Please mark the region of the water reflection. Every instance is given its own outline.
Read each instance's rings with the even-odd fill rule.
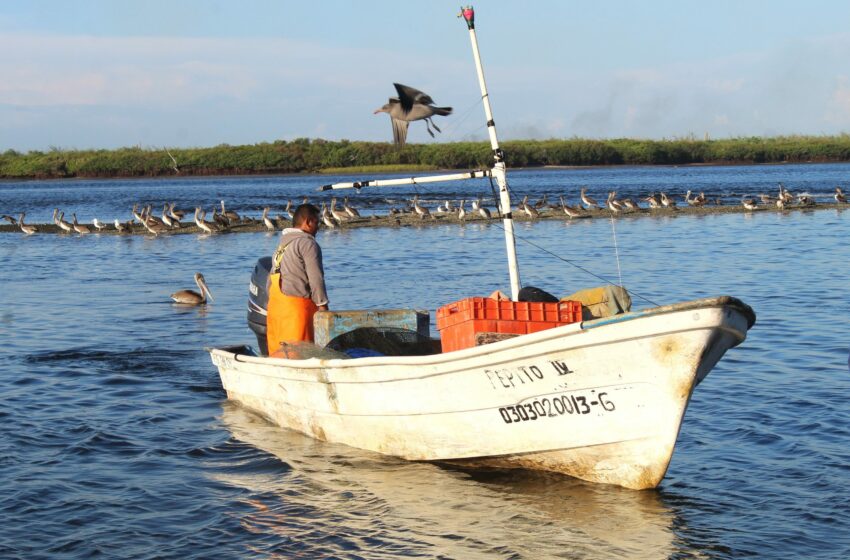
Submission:
[[[277,427],[233,403],[224,402],[221,421],[234,437],[281,459],[282,467],[272,472],[249,469],[214,473],[218,480],[251,491],[250,510],[241,521],[251,532],[285,534],[287,538],[316,538],[316,517],[323,519],[320,531],[345,535],[376,522],[387,523],[380,536],[408,549],[398,553],[415,554],[420,546],[453,558],[556,556],[575,558],[628,557],[666,558],[680,551],[682,544],[672,529],[681,524],[657,491],[638,492],[602,485],[593,485],[566,477],[521,471],[471,472],[425,463],[404,462],[344,446],[320,442]],[[293,519],[293,510],[313,511],[317,508],[323,511]]]

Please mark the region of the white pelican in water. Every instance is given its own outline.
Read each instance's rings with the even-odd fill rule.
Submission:
[[[36,233],[38,230],[34,225],[28,225],[24,223],[25,213],[21,213],[17,221],[17,223],[24,234],[29,235]]]
[[[181,290],[174,293],[170,296],[173,301],[180,304],[195,305],[204,305],[207,301],[207,295],[212,301],[214,299],[205,282],[204,276],[199,272],[195,272],[194,279],[201,293],[190,290]]]

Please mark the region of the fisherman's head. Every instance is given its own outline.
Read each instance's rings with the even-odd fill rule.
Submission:
[[[315,205],[309,204],[302,204],[297,207],[293,214],[293,227],[301,230],[311,235],[315,235],[318,230],[319,218],[320,210]]]

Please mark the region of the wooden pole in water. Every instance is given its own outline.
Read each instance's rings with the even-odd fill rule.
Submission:
[[[502,215],[506,241],[512,300],[517,302],[519,290],[521,286],[517,258],[510,198],[506,176],[506,168],[504,160],[504,152],[500,149],[498,141],[478,47],[474,23],[474,11],[471,5],[461,9],[461,13],[459,17],[463,17],[468,27],[487,123],[488,131],[495,160],[491,175],[496,179],[499,188],[500,202],[500,211]]]

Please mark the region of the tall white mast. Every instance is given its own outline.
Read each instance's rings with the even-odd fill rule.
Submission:
[[[474,11],[471,5],[463,8],[459,17],[463,17],[467,24],[480,86],[490,140],[495,162],[491,173],[498,183],[500,198],[500,211],[502,215],[506,241],[512,300],[517,301],[521,284],[519,274],[516,252],[513,222],[511,208],[511,204],[506,176],[506,169],[503,152],[499,146],[481,62],[474,24]]]

